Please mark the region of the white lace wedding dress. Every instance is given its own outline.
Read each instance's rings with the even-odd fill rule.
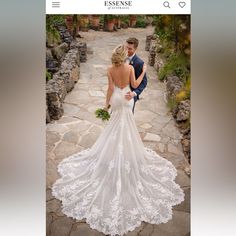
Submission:
[[[184,193],[180,186],[174,182],[177,172],[172,163],[158,155],[156,152],[144,146],[138,132],[132,111],[133,103],[133,99],[128,101],[124,98],[124,94],[130,90],[128,85],[122,89],[115,86],[110,102],[112,109],[112,113],[109,121],[100,136],[92,147],[81,152],[71,155],[58,164],[58,171],[62,177],[53,184],[52,190],[52,194],[58,199],[62,201],[62,212],[66,215],[75,219],[80,220],[85,218],[90,227],[99,231],[107,235],[123,235],[141,225],[142,220],[153,224],[165,223],[172,218],[172,206],[181,203],[184,199]]]

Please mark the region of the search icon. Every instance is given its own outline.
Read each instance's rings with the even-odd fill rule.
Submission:
[[[170,4],[169,1],[165,1],[163,4],[165,8],[166,7],[170,8]]]

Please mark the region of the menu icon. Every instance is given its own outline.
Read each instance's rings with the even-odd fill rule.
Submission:
[[[52,1],[52,8],[59,8],[60,6],[60,1]]]

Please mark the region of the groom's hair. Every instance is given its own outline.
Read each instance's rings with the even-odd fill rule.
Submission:
[[[139,41],[137,38],[131,37],[129,38],[125,41],[129,44],[133,44],[135,49],[138,47]]]

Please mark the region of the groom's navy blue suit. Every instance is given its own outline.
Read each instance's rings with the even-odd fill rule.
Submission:
[[[140,75],[142,72],[143,65],[144,63],[142,59],[141,59],[135,54],[129,64],[133,66],[134,67],[135,75],[136,80]],[[131,92],[132,91],[134,91],[137,95],[138,96],[134,96],[134,101],[133,112],[134,114],[134,109],[136,101],[139,100],[139,96],[147,85],[147,79],[146,72],[142,81],[138,87],[136,89],[134,88],[130,85]]]

